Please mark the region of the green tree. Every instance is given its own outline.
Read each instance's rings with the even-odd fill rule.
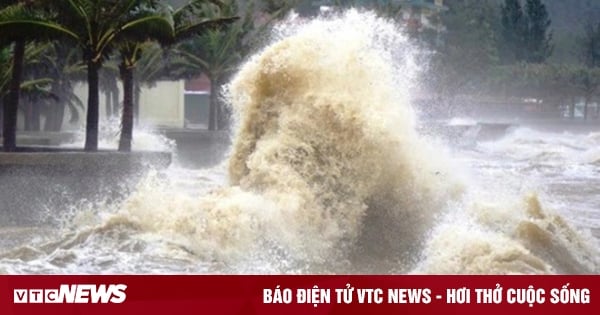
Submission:
[[[43,100],[57,98],[49,90],[48,84],[53,81],[46,70],[44,60],[45,54],[51,45],[50,43],[37,44],[35,43],[26,44],[25,50],[25,54],[23,70],[23,81],[21,85],[19,109],[23,112],[24,122],[24,129],[28,131],[40,131],[41,124],[42,108],[41,104]],[[44,83],[34,85],[26,94],[23,88],[23,82],[32,80],[36,80]]]
[[[120,108],[120,94],[118,80],[119,82],[119,64],[117,56],[111,56],[111,58],[104,63],[102,70],[99,74],[99,85],[100,91],[104,93],[105,99],[105,109],[106,117],[113,117],[118,115]]]
[[[39,1],[45,15],[38,19],[15,16],[11,19],[1,19],[10,23],[0,24],[0,33],[9,34],[27,34],[36,39],[42,38],[40,32],[53,31],[53,33],[60,32],[63,36],[67,36],[75,42],[82,51],[83,59],[87,67],[88,99],[87,106],[85,151],[97,151],[98,143],[99,92],[99,71],[104,61],[114,48],[116,43],[121,42],[126,38],[139,41],[159,36],[164,37],[173,36],[172,22],[167,15],[146,9],[157,1],[143,0],[128,0],[124,1],[102,0],[69,0],[67,1]],[[20,49],[15,49],[15,54],[20,53]],[[168,34],[160,33],[168,29]],[[156,27],[163,24],[165,27]],[[22,39],[18,37],[16,42]]]
[[[83,59],[87,67],[88,99],[87,106],[85,151],[97,151],[98,143],[99,95],[99,71],[103,63],[117,43],[129,39],[135,41],[140,41],[160,36],[165,37],[172,36],[173,31],[171,22],[168,16],[149,9],[149,1],[138,0],[116,1],[68,0],[70,1],[59,1],[53,4],[58,22],[75,34],[75,41],[83,51]]]
[[[204,17],[204,13],[208,10],[213,11],[215,1],[201,0],[191,1],[182,7],[169,13],[173,24],[168,26],[161,23],[152,26],[156,29],[162,27],[169,27],[169,29],[164,29],[155,33],[160,34],[169,34],[169,36],[159,36],[148,38],[166,45],[172,45],[196,34],[201,34],[213,30],[218,30],[222,26],[231,23],[236,18],[228,17],[222,17],[220,13],[214,16]],[[119,144],[119,151],[130,151],[133,133],[134,111],[134,95],[138,92],[135,100],[138,104],[137,108],[139,108],[139,95],[140,85],[134,82],[134,71],[137,65],[138,61],[142,58],[148,39],[142,40],[137,40],[134,38],[126,38],[118,43],[118,48],[121,58],[121,63],[119,67],[120,75],[123,85],[124,95],[121,130],[121,134]],[[147,6],[151,10],[164,11],[162,6]],[[157,65],[157,70],[161,67]]]
[[[600,21],[600,1],[594,0],[543,0],[549,15],[552,19],[552,41],[553,47],[552,54],[548,61],[556,63],[564,63],[574,65],[582,61],[581,56],[576,49],[579,44],[580,34],[582,34],[582,27],[588,23],[593,25]]]
[[[526,44],[527,56],[526,61],[534,63],[543,63],[552,53],[553,48],[551,43],[552,39],[552,34],[548,27],[552,24],[545,6],[540,0],[527,0],[525,5],[527,16],[528,26],[526,36]]]
[[[43,40],[73,34],[56,23],[48,19],[47,12],[39,7],[46,2],[38,1],[9,1],[0,1],[0,46],[12,43],[13,48],[12,53],[11,78],[9,86],[9,92],[7,96],[3,101],[3,147],[5,151],[12,151],[16,150],[16,134],[17,114],[21,84],[23,77],[23,72],[26,44],[29,41]]]
[[[45,73],[27,71],[29,72],[20,83],[19,90],[20,97],[29,101],[38,100],[44,101],[55,97],[47,88],[52,81]],[[5,70],[0,73],[0,105],[4,105],[8,98],[12,77],[12,73],[13,59],[10,47],[5,47],[0,52],[0,69]],[[31,65],[31,68],[40,67],[40,60],[43,56],[41,54],[45,49],[45,45],[39,45],[29,44],[25,46],[24,57],[24,64]],[[35,122],[32,116],[37,116],[39,126],[39,114],[32,112],[38,110],[37,106],[33,106],[32,102],[28,102],[25,106],[18,107],[24,111],[26,122],[25,120],[26,127],[34,128]],[[3,118],[2,111],[0,111],[0,117]]]
[[[435,49],[435,53],[425,82],[445,100],[447,110],[451,112],[454,106],[453,101],[456,94],[476,92],[480,91],[481,82],[486,79],[490,69],[498,63],[498,54],[496,46],[496,36],[495,29],[498,22],[493,3],[489,1],[463,0],[458,0],[448,4],[448,10],[442,13],[441,20],[446,29],[441,35],[441,43]]]
[[[4,94],[6,90],[8,82],[10,81],[11,68],[9,64],[11,55],[9,47],[0,45],[0,69],[4,69],[4,71],[0,71],[0,136],[1,138],[3,133],[4,117],[4,105],[5,101]]]
[[[9,85],[9,94],[3,101],[3,147],[6,152],[16,151],[16,133],[17,115],[23,68],[23,62],[25,51],[25,47],[28,37],[5,32],[7,37],[3,38],[4,44],[12,42],[13,46],[11,70],[11,77]],[[0,20],[5,21],[9,21],[15,18],[29,17],[29,13],[25,8],[23,4],[18,3],[18,1],[2,1],[0,4],[4,8],[0,12]]]
[[[244,2],[237,0],[222,1],[221,12],[214,10],[205,10],[209,18],[215,18],[220,14],[226,16],[241,16],[240,20],[225,29],[214,29],[195,36],[177,46],[173,53],[173,75],[190,78],[205,74],[211,82],[211,86],[209,106],[209,130],[225,129],[228,125],[224,106],[220,103],[219,93],[221,86],[245,56],[253,50],[259,39],[273,22],[288,11],[292,2],[256,0]]]
[[[44,85],[37,85],[39,88],[22,91],[23,102],[20,107],[24,111],[25,125],[25,130],[39,131],[41,127],[40,116],[45,116],[44,131],[59,131],[62,126],[67,107],[71,114],[71,123],[79,120],[79,111],[86,108],[74,91],[73,87],[74,83],[84,81],[85,77],[85,70],[80,61],[79,49],[64,43],[54,41],[40,44],[27,44],[26,53],[23,84],[32,80],[44,80],[48,83]]]
[[[504,0],[504,2],[501,6],[501,26],[499,46],[500,57],[503,64],[509,64],[520,61],[525,59],[524,49],[526,40],[527,28],[527,21],[519,0]]]
[[[84,82],[86,78],[86,67],[81,61],[81,51],[76,47],[67,43],[55,41],[44,54],[43,59],[44,67],[48,77],[52,79],[50,86],[50,93],[56,97],[41,100],[45,110],[46,122],[44,128],[45,131],[60,131],[62,127],[65,115],[65,110],[69,109],[71,123],[77,122],[80,117],[80,111],[85,111],[85,105],[73,89],[76,82]]]
[[[583,109],[584,120],[587,120],[589,115],[589,105],[592,99],[598,92],[600,88],[600,68],[577,67],[572,69],[570,81],[574,88],[580,92],[580,96],[582,94],[584,102],[584,111]]]
[[[600,22],[591,21],[587,21],[584,26],[583,36],[579,37],[579,48],[581,60],[586,66],[591,67],[600,67]]]

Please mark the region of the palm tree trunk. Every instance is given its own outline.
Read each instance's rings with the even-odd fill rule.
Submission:
[[[98,131],[99,109],[99,75],[100,63],[88,60],[87,68],[88,74],[88,104],[86,122],[86,132],[85,151],[97,151],[98,147]]]
[[[55,114],[55,119],[53,123],[53,127],[52,131],[61,131],[62,129],[63,124],[64,120],[66,105],[63,103],[58,103],[57,106],[56,110],[54,110]]]
[[[130,68],[122,64],[120,68],[122,83],[123,81],[123,88],[124,94],[121,128],[121,132],[118,151],[131,152],[132,133],[133,131],[134,112],[133,95],[134,91],[133,76],[133,68]]]
[[[211,88],[210,88],[209,111],[209,123],[208,130],[218,130],[218,118],[219,120],[218,113],[218,83],[210,76],[210,82]]]
[[[3,147],[5,152],[12,152],[16,150],[16,136],[17,116],[18,102],[19,104],[20,85],[22,80],[23,62],[25,50],[25,42],[22,40],[17,40],[14,45],[12,77],[11,78],[9,94],[3,108],[4,111],[3,116]]]
[[[6,97],[2,98],[0,98],[0,137],[2,137],[3,131],[3,125],[4,109],[4,105],[6,102]]]
[[[133,78],[132,77],[133,87],[133,105],[134,113],[135,123],[139,123],[140,107],[141,89],[140,85],[134,82]]]

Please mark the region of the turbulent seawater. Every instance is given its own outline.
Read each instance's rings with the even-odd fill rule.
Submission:
[[[348,12],[338,17],[308,21],[292,20],[275,30],[271,44],[247,61],[225,91],[237,120],[231,152],[221,165],[210,169],[191,170],[173,166],[166,171],[150,172],[122,203],[65,205],[65,218],[60,226],[3,228],[0,232],[0,273],[402,273],[598,273],[600,266],[599,244],[600,230],[600,133],[545,133],[518,127],[495,140],[452,142],[417,130],[428,129],[408,102],[416,70],[408,41],[395,26],[368,13]]]

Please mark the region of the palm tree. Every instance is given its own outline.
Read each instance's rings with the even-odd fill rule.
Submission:
[[[121,131],[118,149],[120,151],[130,151],[133,132],[133,122],[134,118],[133,97],[134,86],[133,77],[133,70],[137,62],[141,56],[142,47],[139,43],[131,42],[124,42],[119,50],[120,50],[122,61],[119,67],[120,76],[122,81],[124,94],[122,116]]]
[[[117,116],[119,111],[120,99],[120,93],[118,85],[119,73],[119,63],[114,59],[118,58],[116,56],[112,56],[107,62],[105,62],[99,77],[99,86],[100,90],[104,93],[105,97],[105,108],[106,116],[109,117]]]
[[[74,83],[85,81],[86,74],[85,67],[81,62],[80,50],[76,47],[65,43],[53,42],[43,56],[42,62],[48,77],[52,79],[50,86],[50,93],[56,97],[43,99],[41,104],[46,105],[44,109],[46,120],[44,131],[60,131],[64,120],[65,109],[69,109],[71,123],[78,121],[80,110],[84,110],[85,106],[82,101],[74,92]]]
[[[209,130],[225,129],[227,125],[219,97],[219,89],[223,83],[247,54],[253,49],[252,44],[257,41],[251,40],[260,37],[274,21],[290,9],[289,4],[294,2],[256,0],[248,1],[244,4],[237,0],[226,0],[221,7],[221,12],[206,10],[208,14],[214,15],[219,14],[231,16],[239,15],[245,11],[241,19],[226,29],[214,29],[195,36],[190,40],[182,43],[174,51],[174,67],[179,70],[178,75],[184,77],[196,77],[200,74],[206,74],[211,84],[209,107]],[[265,8],[256,8],[261,6]]]
[[[20,104],[19,108],[23,111],[24,115],[25,130],[36,131],[40,131],[41,110],[40,101],[54,97],[48,90],[48,84],[40,85],[34,85],[32,90],[25,94],[21,83],[21,90],[20,97],[25,101]],[[49,84],[52,80],[47,75],[43,62],[44,54],[51,45],[48,43],[40,44],[32,43],[26,45],[24,58],[23,75],[23,80],[45,80]]]
[[[139,111],[140,79],[136,84],[134,72],[139,60],[143,58],[145,49],[154,47],[146,60],[152,60],[156,62],[152,68],[143,68],[150,71],[141,72],[146,83],[156,80],[157,75],[161,72],[160,61],[161,49],[155,46],[149,45],[148,41],[137,40],[130,38],[125,38],[118,45],[121,58],[121,63],[119,67],[124,92],[121,132],[119,144],[119,151],[130,151],[133,131],[134,112]],[[196,0],[190,2],[178,9],[169,13],[173,22],[171,26],[173,33],[168,37],[157,36],[152,39],[164,45],[171,45],[194,35],[203,33],[213,29],[217,29],[234,21],[236,17],[222,17],[218,15],[210,15],[206,18],[202,16],[208,11],[218,11],[214,0]],[[157,29],[166,26],[161,24],[152,26]],[[168,30],[164,29],[156,34],[166,34]],[[156,7],[153,10],[164,10],[164,8]]]
[[[25,125],[27,130],[35,130],[39,127],[40,115],[40,108],[37,101],[44,101],[54,98],[54,94],[47,88],[53,81],[47,74],[39,71],[31,71],[35,68],[41,68],[41,61],[44,53],[48,45],[41,45],[27,44],[24,53],[24,64],[28,65],[25,73],[24,80],[20,82],[19,89],[20,98],[24,98],[28,102],[19,108],[25,112]],[[13,60],[10,47],[6,47],[0,51],[0,69],[4,70],[0,74],[0,105],[6,104],[9,93],[12,77]],[[0,126],[3,115],[0,115]]]
[[[8,96],[4,99],[3,118],[3,149],[8,152],[16,150],[16,128],[20,89],[23,76],[23,62],[25,55],[25,49],[27,41],[40,40],[44,40],[62,35],[73,35],[67,30],[52,22],[47,20],[45,12],[37,7],[38,3],[32,0],[26,1],[4,0],[0,2],[0,38],[2,38],[0,45],[6,45],[12,43],[13,47],[12,54],[11,76]]]
[[[151,9],[156,5],[157,1],[143,0],[114,1],[110,0],[97,1],[87,0],[67,0],[54,3],[58,23],[76,35],[75,40],[83,51],[83,59],[87,66],[88,98],[86,122],[86,132],[85,151],[97,151],[98,143],[99,96],[99,71],[103,63],[117,43],[122,42],[127,39],[135,41],[142,41],[155,38],[169,38],[173,33],[172,23],[169,17],[162,12]]]
[[[4,120],[3,129],[3,145],[5,152],[16,151],[16,134],[17,112],[19,100],[20,86],[22,79],[22,72],[25,44],[25,40],[16,40],[13,47],[13,52],[12,73],[9,88],[9,93],[4,104],[3,115]]]
[[[242,55],[239,49],[239,44],[245,33],[249,28],[250,21],[247,17],[225,30],[210,30],[203,34],[194,36],[192,40],[183,43],[173,52],[177,57],[175,63],[178,68],[183,69],[187,73],[191,72],[191,76],[196,76],[202,73],[208,77],[211,87],[209,105],[209,121],[208,130],[215,130],[221,129],[218,122],[221,115],[221,111],[218,98],[220,85],[224,77],[231,72],[241,59]],[[228,14],[235,14],[239,13],[236,1],[228,1],[225,9]]]
[[[4,69],[4,71],[0,71],[0,137],[2,137],[3,131],[3,126],[4,114],[3,116],[4,108],[4,99],[3,95],[6,87],[10,79],[9,75],[11,72],[11,68],[9,64],[10,60],[10,49],[6,46],[0,45],[0,69]]]
[[[140,41],[157,37],[168,38],[173,36],[172,22],[167,14],[147,9],[156,5],[157,1],[147,0],[126,0],[121,1],[107,0],[90,0],[42,1],[37,2],[30,0],[22,3],[18,1],[5,1],[6,7],[0,11],[0,38],[14,42],[13,75],[10,92],[4,113],[4,134],[5,150],[15,150],[16,109],[18,102],[18,83],[22,78],[23,53],[25,41],[62,37],[70,38],[82,51],[82,56],[87,68],[88,95],[86,125],[86,136],[85,147],[86,151],[96,151],[98,144],[99,91],[99,71],[104,61],[114,47],[114,44],[127,38]]]
[[[50,2],[29,0],[25,4],[18,1],[5,1],[6,7],[0,11],[0,38],[9,42],[14,42],[11,91],[4,109],[4,134],[5,150],[14,150],[16,146],[16,113],[19,83],[22,78],[22,70],[25,41],[62,36],[67,37],[74,41],[82,51],[83,59],[87,68],[88,96],[86,122],[86,132],[85,151],[97,151],[98,143],[99,94],[99,69],[116,44],[128,42],[137,43],[153,40],[176,41],[175,33],[182,37],[197,32],[198,26],[208,26],[190,22],[193,16],[187,11],[172,15],[168,10],[159,10],[159,1],[149,0],[71,0]],[[192,1],[192,7],[199,7],[209,2],[219,2],[216,0]],[[178,20],[187,22],[177,24]],[[41,6],[32,6],[37,3]]]
[[[168,64],[165,60],[168,50],[163,49],[162,47],[154,43],[145,43],[142,48],[143,52],[141,58],[137,61],[133,75],[133,105],[134,117],[139,120],[140,100],[142,87],[150,88],[155,86],[158,81],[166,79],[170,79],[167,72]]]
[[[23,60],[25,52],[26,37],[22,36],[10,34],[3,39],[13,43],[13,56],[11,68],[11,74],[9,93],[3,103],[3,147],[6,152],[16,151],[16,135],[17,113],[22,76]],[[0,12],[0,20],[7,18],[11,18],[15,16],[22,16],[26,15],[23,5],[19,4],[18,1],[0,1],[3,9]]]

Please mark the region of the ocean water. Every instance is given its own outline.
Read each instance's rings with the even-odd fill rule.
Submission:
[[[0,229],[0,273],[216,273],[220,274],[413,273],[511,274],[516,273],[598,273],[600,266],[600,175],[600,133],[548,133],[522,127],[514,128],[494,139],[465,141],[462,145],[418,131],[428,127],[408,101],[417,70],[408,40],[396,26],[369,13],[349,11],[340,15],[308,21],[290,20],[274,30],[272,42],[244,64],[225,91],[237,122],[229,155],[219,166],[194,171],[176,165],[164,171],[150,171],[123,202],[66,204],[59,224],[33,227],[8,227]],[[170,148],[161,140],[145,135],[137,148],[154,147]]]

